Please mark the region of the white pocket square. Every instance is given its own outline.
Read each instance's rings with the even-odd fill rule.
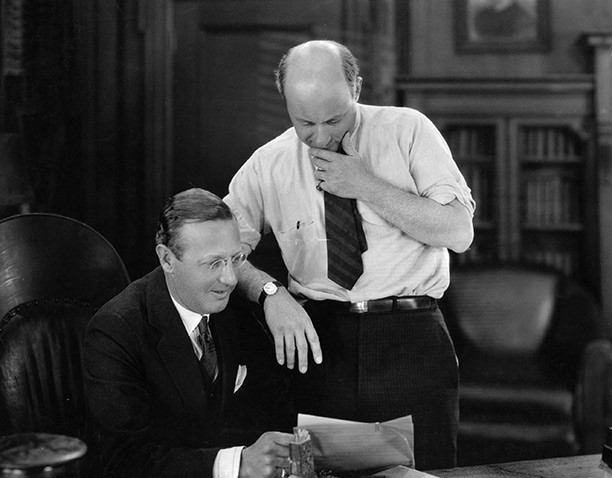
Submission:
[[[235,393],[239,390],[243,383],[247,375],[247,366],[245,365],[239,365],[238,368],[237,372],[235,385],[234,389],[234,393]]]

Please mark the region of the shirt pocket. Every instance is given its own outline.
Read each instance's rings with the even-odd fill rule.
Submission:
[[[277,239],[286,266],[291,276],[301,284],[305,285],[312,282],[317,277],[326,276],[326,268],[327,256],[326,239],[324,229],[317,227],[315,220],[311,218],[307,218],[296,223],[293,227],[280,231],[276,235]]]

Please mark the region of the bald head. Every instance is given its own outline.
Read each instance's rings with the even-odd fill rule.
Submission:
[[[283,56],[275,73],[277,88],[282,97],[286,99],[286,90],[296,88],[302,91],[309,88],[314,94],[317,88],[327,88],[331,86],[338,86],[343,83],[347,85],[353,97],[358,97],[359,68],[355,58],[345,46],[333,41],[316,40],[303,43],[292,48]]]
[[[358,101],[361,89],[361,79],[355,58],[347,48],[333,41],[311,41],[293,47],[282,59],[277,70],[277,86],[285,101],[288,114],[298,137],[307,146],[337,151],[345,134],[354,130],[358,108]]]

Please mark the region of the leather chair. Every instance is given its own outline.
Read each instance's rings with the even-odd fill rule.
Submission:
[[[452,270],[450,286],[441,302],[459,359],[460,381],[460,418],[458,436],[458,465],[468,465],[572,455],[581,452],[582,443],[576,432],[576,385],[582,357],[588,344],[607,333],[597,302],[584,287],[554,271],[526,265],[502,264],[459,267]]]
[[[83,438],[85,407],[81,367],[81,345],[87,323],[97,309],[129,284],[129,278],[123,262],[111,244],[95,230],[85,224],[70,218],[52,214],[33,213],[13,216],[0,221],[0,435],[31,432],[60,434]]]
[[[583,356],[576,391],[576,399],[574,409],[577,422],[577,435],[582,445],[581,452],[585,454],[601,454],[608,434],[608,428],[612,426],[612,342],[608,339],[599,339],[589,344]]]

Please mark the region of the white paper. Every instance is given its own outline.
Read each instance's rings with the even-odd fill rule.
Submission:
[[[414,443],[413,424],[411,415],[384,422],[367,423],[316,416],[298,414],[298,427],[309,431],[312,439],[315,464],[316,470],[327,469],[338,472],[345,471],[387,468],[399,465],[414,467]]]
[[[372,478],[376,477],[379,478],[436,478],[436,476],[401,465],[387,469],[375,474],[371,475]]]

